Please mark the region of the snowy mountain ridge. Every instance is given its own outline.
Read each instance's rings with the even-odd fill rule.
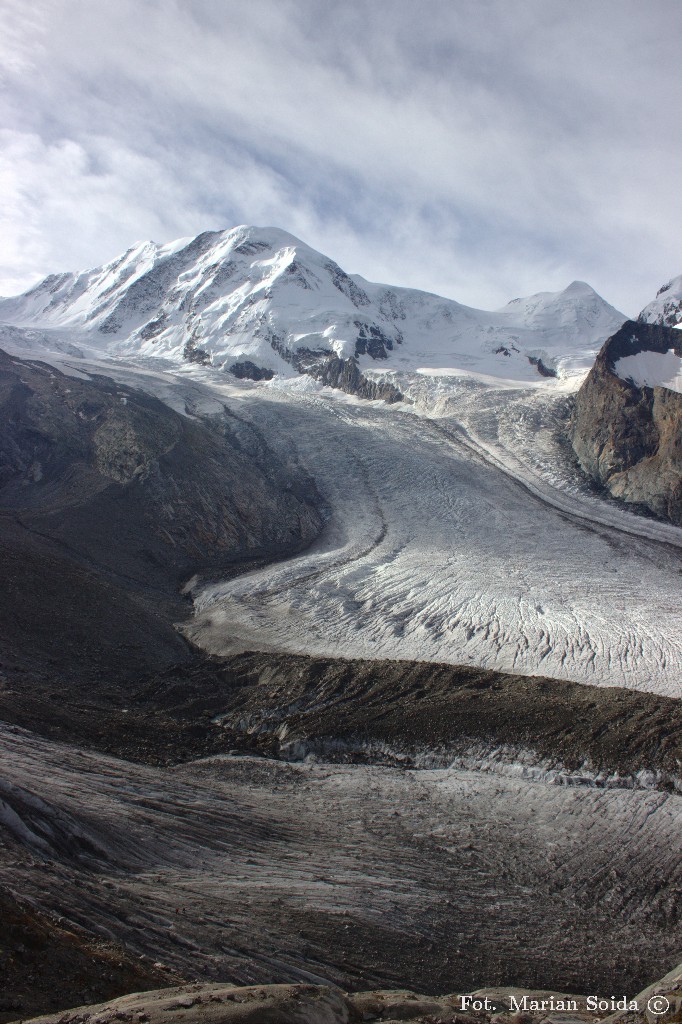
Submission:
[[[361,371],[387,369],[415,372],[476,372],[519,381],[537,381],[539,376],[556,376],[587,368],[601,345],[626,319],[584,282],[574,282],[559,293],[544,292],[514,300],[498,311],[482,311],[424,291],[372,283],[344,271],[338,264],[281,229],[240,226],[230,230],[209,232],[163,245],[143,241],[100,268],[49,276],[21,296],[0,300],[0,320],[17,327],[46,329],[87,349],[112,355],[151,356],[209,364],[245,377],[291,376],[304,371],[317,375],[330,359],[341,365],[351,360]]]
[[[649,323],[672,327],[682,327],[682,274],[665,283],[658,291],[656,298],[643,309],[639,315],[638,320],[644,323]]]

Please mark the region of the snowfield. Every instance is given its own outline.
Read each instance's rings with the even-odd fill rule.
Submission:
[[[664,387],[682,394],[682,358],[671,348],[667,353],[644,351],[619,359],[615,364],[615,372],[620,378],[630,382],[637,386]]]

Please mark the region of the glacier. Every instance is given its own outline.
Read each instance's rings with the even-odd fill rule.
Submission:
[[[264,434],[284,465],[293,454],[316,481],[330,514],[323,535],[303,554],[225,582],[190,581],[196,615],[182,628],[191,641],[213,654],[258,650],[467,664],[682,696],[682,628],[678,609],[682,530],[633,513],[589,491],[560,437],[568,403],[603,341],[626,320],[585,283],[576,281],[559,293],[542,292],[488,313],[428,293],[367,282],[280,230],[240,227],[162,246],[144,242],[100,269],[49,277],[24,295],[0,301],[0,347],[53,362],[68,374],[100,373],[149,391],[187,416],[219,415],[225,407]],[[352,360],[370,380],[388,380],[405,398],[400,402],[365,401],[322,386],[302,371],[301,355],[313,353]],[[271,371],[271,379],[248,380],[227,371],[244,360]]]

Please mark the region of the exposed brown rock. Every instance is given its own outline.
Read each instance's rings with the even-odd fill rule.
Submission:
[[[134,958],[120,946],[68,930],[24,902],[19,902],[8,890],[0,889],[0,1022],[6,1022],[84,1001],[111,999],[134,989],[140,991],[179,981],[178,976],[146,959]]]
[[[603,347],[576,398],[571,427],[573,447],[583,470],[595,481],[605,486],[613,496],[642,506],[678,525],[682,524],[682,395],[664,387],[640,387],[617,376],[614,368],[618,359],[642,351],[666,352],[672,349],[682,356],[682,337],[679,331],[661,325],[627,322]]]
[[[195,984],[130,995],[97,1005],[78,1007],[68,1011],[36,1018],[27,1024],[111,1024],[123,1021],[132,1024],[235,1024],[358,1024],[365,1021],[381,1021],[385,1024],[402,1021],[418,1024],[542,1024],[555,1024],[564,1020],[573,1024],[595,1024],[598,1020],[612,1024],[671,1024],[680,1020],[682,1008],[682,965],[637,995],[624,995],[597,1000],[595,996],[515,988],[481,989],[473,993],[426,996],[407,990],[379,990],[349,994],[335,988],[316,985],[267,985],[243,987],[215,984]],[[618,1009],[609,1014],[603,1007],[613,1002],[627,1003],[627,1009]]]

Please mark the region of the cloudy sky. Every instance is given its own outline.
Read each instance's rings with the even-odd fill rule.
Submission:
[[[495,308],[517,295],[562,288],[575,278],[587,280],[624,313],[635,314],[667,279],[682,272],[682,135],[680,131],[682,6],[679,0],[429,0],[118,0],[0,0],[0,294],[14,294],[50,271],[97,266],[145,237],[159,241],[241,223],[282,226],[335,259],[346,269],[372,279],[423,288],[484,308]]]

